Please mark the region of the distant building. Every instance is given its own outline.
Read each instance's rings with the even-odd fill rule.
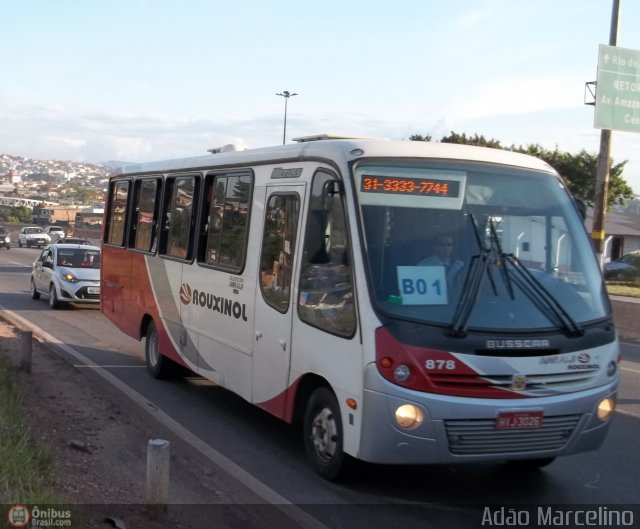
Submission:
[[[72,225],[75,221],[79,208],[75,207],[37,206],[33,208],[32,220],[36,223],[45,225],[49,224]]]
[[[7,177],[9,183],[14,184],[22,182],[21,177],[18,173],[15,168],[13,168],[9,170]]]
[[[96,204],[91,207],[83,209],[76,214],[75,221],[76,226],[90,226],[101,225],[102,223],[104,212],[104,205],[100,204]]]
[[[637,213],[609,211],[605,217],[605,242],[603,253],[604,261],[614,260],[625,254],[640,250],[640,214]],[[586,226],[590,234],[591,228],[593,223],[592,212],[590,208],[587,213]]]

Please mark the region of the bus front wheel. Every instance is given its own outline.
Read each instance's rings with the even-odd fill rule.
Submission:
[[[345,476],[348,465],[348,457],[343,450],[343,429],[339,405],[334,393],[326,387],[320,387],[311,394],[305,410],[303,427],[304,443],[306,454],[317,473],[327,480],[335,481]]]
[[[176,377],[178,373],[179,366],[170,359],[160,353],[158,335],[156,327],[152,320],[148,326],[146,334],[145,345],[145,359],[148,370],[153,377],[157,379],[163,379]]]
[[[521,471],[526,471],[535,470],[547,466],[552,463],[556,459],[553,457],[546,458],[542,458],[519,460],[511,460],[507,461],[508,466],[514,470]]]

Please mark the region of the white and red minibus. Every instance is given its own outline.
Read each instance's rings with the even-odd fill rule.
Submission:
[[[376,463],[409,464],[505,461],[531,468],[546,465],[558,456],[596,449],[602,445],[614,409],[618,380],[619,344],[603,279],[578,207],[559,176],[549,165],[532,157],[508,151],[435,143],[321,136],[298,138],[295,144],[242,151],[229,146],[198,157],[126,166],[110,180],[104,220],[101,310],[126,334],[145,341],[147,370],[158,379],[190,369],[285,421],[302,423],[306,451],[313,467],[328,480],[340,477],[353,458]]]

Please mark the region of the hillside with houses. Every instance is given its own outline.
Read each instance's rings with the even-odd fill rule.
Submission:
[[[83,223],[90,224],[100,223],[103,212],[104,195],[107,187],[108,178],[117,164],[113,163],[100,164],[55,160],[40,160],[7,154],[0,154],[0,214],[5,220],[17,218],[24,221],[28,220],[42,224],[55,223],[73,225],[79,212]],[[22,208],[30,209],[30,219],[25,218],[26,213]]]

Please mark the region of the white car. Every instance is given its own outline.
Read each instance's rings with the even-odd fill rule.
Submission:
[[[52,244],[45,247],[40,255],[33,264],[30,289],[31,297],[36,300],[40,298],[41,294],[47,295],[49,299],[49,306],[53,309],[60,308],[63,303],[84,304],[100,304],[100,263],[101,251],[99,247],[79,244]]]
[[[64,229],[60,226],[52,225],[50,226],[46,226],[43,231],[51,237],[51,241],[55,241],[59,239],[64,239],[66,235]]]
[[[36,246],[40,247],[49,244],[51,241],[51,237],[44,232],[43,228],[35,226],[22,227],[19,233],[18,242],[19,247],[28,246],[26,247]]]

